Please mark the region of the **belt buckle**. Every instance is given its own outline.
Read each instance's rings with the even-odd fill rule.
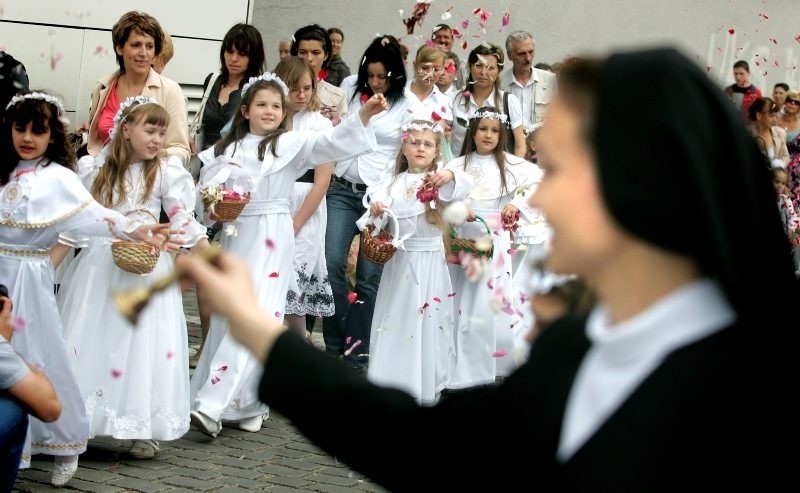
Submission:
[[[359,184],[353,182],[349,182],[351,186],[353,193],[363,193],[363,191],[357,189]]]

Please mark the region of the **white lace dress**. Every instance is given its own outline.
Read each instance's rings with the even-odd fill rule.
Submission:
[[[75,373],[89,421],[90,437],[109,436],[120,439],[144,439],[175,440],[189,430],[189,386],[187,332],[180,289],[176,284],[155,296],[142,311],[136,326],[132,326],[115,308],[110,298],[111,291],[146,286],[175,269],[172,254],[162,252],[152,273],[143,275],[128,273],[115,265],[111,253],[111,241],[101,238],[74,238],[64,235],[61,240],[83,248],[65,272],[57,299],[63,322],[69,358]],[[172,229],[184,229],[181,239],[190,247],[205,235],[205,228],[193,219],[195,196],[193,179],[176,157],[162,159],[150,196],[146,196],[142,163],[131,164],[125,176],[126,200],[115,206],[116,210],[147,222],[156,222],[162,206],[172,219]],[[78,174],[88,190],[105,161],[102,152],[96,159],[88,156],[80,160]]]
[[[85,451],[89,433],[84,404],[67,355],[73,354],[73,348],[67,349],[53,289],[54,271],[48,255],[49,249],[55,245],[61,232],[111,236],[111,228],[117,234],[135,229],[139,224],[97,204],[72,170],[54,163],[45,166],[35,161],[21,161],[12,173],[10,182],[0,187],[0,281],[8,287],[10,296],[14,303],[13,316],[20,320],[11,345],[28,363],[42,369],[51,381],[61,401],[62,411],[59,419],[51,423],[43,423],[31,415],[28,434],[20,467],[30,467],[30,455],[40,453],[62,456],[77,455]],[[105,218],[114,219],[114,225],[110,228]]]
[[[427,221],[424,206],[415,196],[423,175],[404,172],[386,180],[368,191],[371,200],[383,202],[397,217],[400,232],[393,232],[395,239],[403,238],[403,242],[391,259],[385,264],[376,298],[371,330],[367,379],[378,384],[399,388],[409,393],[422,404],[434,404],[447,383],[449,362],[453,355],[454,300],[444,250],[442,229]],[[472,183],[465,173],[456,173],[456,178],[439,190],[440,199],[446,201],[464,199]],[[369,210],[359,221],[360,227],[369,219]]]

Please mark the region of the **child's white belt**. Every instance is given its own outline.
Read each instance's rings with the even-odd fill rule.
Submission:
[[[290,214],[289,201],[284,199],[270,199],[266,200],[252,200],[245,206],[240,215],[241,216],[250,216],[276,214]]]
[[[417,238],[411,237],[404,240],[400,249],[405,251],[414,252],[437,251],[444,251],[443,241],[441,237],[422,238]]]

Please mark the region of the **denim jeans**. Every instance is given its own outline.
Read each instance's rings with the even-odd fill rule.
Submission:
[[[327,200],[326,256],[329,280],[332,288],[335,306],[335,315],[323,319],[323,338],[328,352],[339,355],[343,353],[357,341],[361,341],[360,345],[343,359],[355,366],[364,367],[368,362],[368,356],[372,318],[377,291],[384,266],[367,261],[362,255],[358,256],[356,271],[356,291],[358,303],[350,304],[348,300],[349,288],[345,274],[346,263],[350,245],[355,235],[359,232],[354,222],[366,211],[362,203],[363,194],[334,181],[327,192]],[[351,342],[346,342],[349,336]]]
[[[27,432],[28,422],[28,413],[18,401],[12,397],[5,391],[0,391],[0,492],[11,491],[17,474]]]

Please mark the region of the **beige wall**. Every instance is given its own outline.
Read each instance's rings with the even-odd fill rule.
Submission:
[[[721,83],[732,84],[731,67],[741,57],[751,63],[753,83],[762,88],[784,80],[794,87],[800,87],[800,76],[796,68],[800,54],[800,44],[793,39],[800,31],[797,15],[800,11],[800,0],[620,0],[539,0],[517,1],[477,0],[469,2],[435,0],[423,25],[402,42],[415,49],[427,38],[445,10],[452,6],[450,25],[457,26],[466,18],[470,23],[467,51],[457,48],[460,57],[484,40],[502,44],[510,30],[524,29],[532,32],[537,41],[536,61],[553,62],[566,56],[591,51],[601,52],[611,49],[666,43],[677,45],[703,67],[710,66],[709,74]],[[401,19],[410,13],[414,2],[409,0],[307,0],[292,2],[281,0],[253,0],[252,20],[266,38],[268,66],[273,67],[277,62],[277,46],[279,39],[290,36],[297,27],[313,22],[342,28],[346,36],[343,54],[346,62],[354,71],[364,49],[376,33],[406,35]],[[481,33],[472,10],[479,6],[492,13],[488,21],[486,34]],[[500,32],[503,9],[509,9],[511,22],[504,32]],[[762,67],[755,67],[756,53]],[[734,29],[733,36],[728,33],[729,27]],[[767,57],[766,65],[760,57]]]

